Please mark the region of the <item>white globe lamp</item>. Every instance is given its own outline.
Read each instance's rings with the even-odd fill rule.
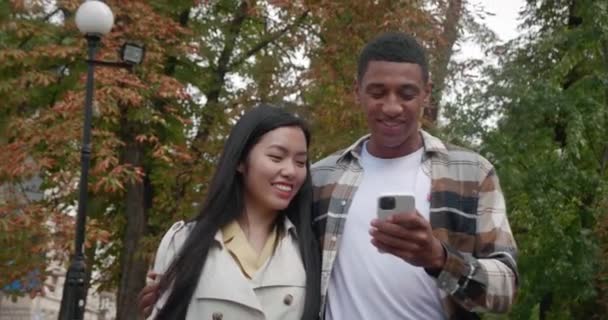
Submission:
[[[102,1],[98,0],[89,0],[81,4],[76,13],[75,20],[78,29],[83,33],[89,35],[95,35],[99,36],[107,34],[112,28],[114,21],[114,16],[109,6]]]

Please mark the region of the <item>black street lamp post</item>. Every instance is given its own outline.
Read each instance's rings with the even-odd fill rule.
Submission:
[[[84,253],[85,230],[88,198],[88,175],[90,163],[91,151],[91,137],[92,105],[94,86],[94,63],[88,61],[87,66],[87,73],[84,117],[83,134],[81,152],[81,172],[79,184],[79,198],[76,224],[75,249],[74,255],[67,273],[64,288],[59,318],[61,320],[83,319],[86,300],[86,267]],[[89,60],[94,60],[100,39],[100,36],[92,35],[87,35],[88,57]]]
[[[74,253],[66,277],[59,316],[59,320],[83,320],[85,310],[87,286],[85,257],[84,252],[85,230],[87,214],[88,192],[88,176],[91,154],[91,129],[93,109],[94,77],[94,69],[96,65],[129,68],[142,61],[145,51],[143,47],[128,43],[124,45],[121,51],[123,62],[105,61],[94,60],[102,36],[110,31],[114,20],[112,12],[103,1],[95,0],[84,1],[78,9],[76,15],[76,23],[80,31],[85,34],[88,50],[85,106],[81,158],[81,172],[79,184],[79,195],[76,224],[76,231]],[[123,60],[129,54],[130,60]]]

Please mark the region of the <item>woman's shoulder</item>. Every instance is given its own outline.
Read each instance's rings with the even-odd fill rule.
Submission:
[[[187,222],[182,220],[174,223],[165,234],[161,240],[161,244],[164,242],[168,243],[176,242],[180,243],[184,241],[187,236],[194,225],[194,222]]]
[[[171,226],[165,234],[162,239],[157,250],[154,267],[157,272],[163,270],[168,266],[168,262],[172,260],[179,250],[187,238],[190,231],[194,225],[194,222],[178,221]]]

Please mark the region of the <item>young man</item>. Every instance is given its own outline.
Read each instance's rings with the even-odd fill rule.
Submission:
[[[488,161],[476,153],[444,143],[419,128],[419,121],[423,108],[429,101],[431,87],[424,50],[414,38],[402,33],[385,33],[370,41],[360,53],[355,95],[366,115],[370,134],[361,138],[352,145],[316,163],[312,168],[313,182],[315,188],[314,225],[321,238],[323,248],[322,267],[322,308],[325,319],[464,319],[477,317],[472,312],[506,312],[511,307],[517,286],[516,247],[505,211],[505,204],[494,168]],[[402,193],[415,195],[415,211],[396,214],[383,221],[376,219],[378,199],[384,193]]]
[[[423,108],[429,101],[431,88],[425,51],[414,38],[402,33],[385,33],[370,41],[360,53],[355,95],[367,117],[370,134],[361,138],[352,145],[316,163],[312,169],[314,189],[314,227],[320,238],[322,246],[322,316],[329,320],[358,319],[468,319],[477,317],[473,312],[507,312],[511,307],[517,287],[516,247],[506,214],[505,205],[494,168],[488,161],[476,153],[444,143],[419,128],[419,121]],[[414,194],[416,211],[399,213],[380,222],[376,218],[378,197],[386,193]],[[140,310],[146,313],[157,298],[154,285],[145,288],[140,295]]]

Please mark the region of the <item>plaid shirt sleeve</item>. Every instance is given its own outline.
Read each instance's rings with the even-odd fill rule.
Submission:
[[[437,285],[455,302],[468,311],[503,313],[509,311],[514,301],[517,285],[516,246],[506,214],[505,203],[494,168],[483,158],[480,165],[485,168],[480,172],[488,172],[481,180],[476,189],[469,192],[477,196],[476,223],[472,250],[459,248],[457,243],[442,241],[447,253],[445,266],[437,278]],[[452,234],[453,239],[454,230],[438,230],[440,234]]]

